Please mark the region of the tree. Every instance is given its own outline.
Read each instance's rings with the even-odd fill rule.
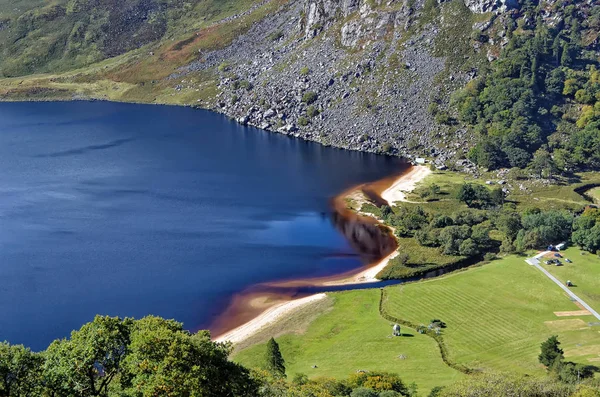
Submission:
[[[594,377],[595,371],[593,367],[587,365],[577,364],[570,362],[566,362],[559,366],[557,373],[558,377],[562,382],[566,383],[575,384],[585,379]]]
[[[462,256],[471,257],[476,255],[479,253],[479,249],[476,243],[470,238],[469,238],[461,242],[459,249],[459,254]]]
[[[504,203],[505,199],[505,195],[503,190],[499,187],[492,189],[490,197],[492,203],[496,205],[497,206],[502,206]]]
[[[193,334],[183,329],[182,323],[153,316],[149,316],[135,322],[131,328],[131,341],[128,348],[129,353],[123,363],[122,384],[125,394],[138,397],[167,396],[212,397],[257,395],[257,383],[250,378],[248,370],[241,366],[228,360],[231,349],[230,345],[212,342],[208,331],[201,331]]]
[[[348,385],[354,389],[359,388],[365,388],[380,392],[390,390],[397,392],[404,395],[409,395],[408,389],[404,383],[397,374],[382,372],[369,372],[367,373],[359,373],[351,376],[348,381]]]
[[[389,206],[387,205],[382,205],[380,208],[381,218],[385,220],[389,215],[393,214],[393,212]]]
[[[516,238],[518,233],[521,228],[521,217],[518,213],[514,212],[503,212],[495,219],[496,226],[509,240],[511,243]]]
[[[465,183],[460,188],[457,193],[457,199],[462,202],[466,203],[470,207],[481,207],[489,205],[491,201],[490,191],[485,187],[481,185],[475,184]]]
[[[132,320],[105,316],[96,316],[92,322],[86,324],[78,331],[73,331],[69,340],[65,339],[55,341],[50,345],[45,354],[44,377],[46,384],[55,392],[60,395],[69,395],[73,392],[88,396],[106,396],[109,386],[120,370],[122,362],[128,351],[129,335]]]
[[[446,255],[456,255],[460,254],[460,249],[462,242],[470,237],[471,231],[470,227],[466,225],[461,226],[450,226],[443,229],[440,233],[439,237],[439,241],[442,247],[443,253]]]
[[[560,61],[561,66],[569,66],[571,65],[573,60],[571,54],[571,49],[568,43],[564,42],[562,48],[562,52],[561,56]]]
[[[552,176],[556,171],[556,166],[549,152],[543,149],[538,149],[535,153],[532,161],[529,167],[530,171],[536,174],[540,178],[548,178]]]
[[[19,396],[26,396],[41,395],[38,389],[42,386],[40,380],[41,374],[40,369],[44,358],[39,354],[35,353],[21,345],[11,345],[5,341],[0,344],[0,396],[4,397]]]
[[[267,342],[266,361],[266,368],[273,376],[278,377],[286,377],[285,370],[286,372],[285,363],[278,344],[273,337]]]
[[[550,367],[555,361],[564,359],[563,351],[560,347],[560,341],[559,343],[558,338],[555,334],[554,336],[549,337],[546,341],[541,344],[541,352],[539,356],[538,355],[539,362],[546,366],[546,367]]]
[[[350,395],[350,397],[378,397],[379,395],[377,392],[371,389],[362,387],[354,389]]]
[[[565,75],[561,68],[556,68],[548,75],[545,81],[546,90],[550,95],[558,96],[562,95],[563,89],[564,87]]]

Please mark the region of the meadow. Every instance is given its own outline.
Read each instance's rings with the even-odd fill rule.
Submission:
[[[334,377],[340,379],[346,378],[358,370],[377,371],[386,371],[398,373],[406,383],[415,382],[422,393],[436,386],[442,386],[452,383],[465,375],[445,365],[442,360],[436,342],[428,336],[419,334],[414,329],[402,328],[403,337],[392,337],[392,324],[379,315],[380,289],[371,289],[329,294],[334,301],[333,309],[326,311],[318,317],[302,332],[296,333],[297,329],[289,328],[286,334],[276,338],[286,362],[288,379],[299,373],[305,374],[312,378],[319,377]],[[266,347],[265,343],[260,343],[235,354],[233,358],[244,365],[253,368],[262,367]]]
[[[392,316],[416,324],[428,325],[432,319],[440,319],[448,325],[441,332],[451,361],[466,366],[475,371],[496,371],[543,376],[547,372],[537,359],[541,343],[551,335],[558,335],[568,360],[591,365],[600,360],[600,326],[589,326],[595,319],[590,316],[557,317],[554,312],[580,310],[560,289],[537,270],[525,263],[523,257],[510,256],[482,266],[453,273],[444,277],[386,288],[383,309]],[[277,338],[287,363],[288,377],[302,372],[313,378],[321,376],[343,378],[359,370],[385,370],[399,373],[407,383],[416,382],[421,394],[435,386],[451,383],[457,379],[467,376],[446,366],[442,361],[438,346],[432,338],[418,333],[413,329],[403,327],[403,337],[391,337],[391,323],[379,315],[378,308],[381,292],[376,289],[329,294],[334,301],[333,307],[320,315],[299,334],[290,328]],[[262,365],[265,347],[263,342],[236,353],[234,359],[249,367],[258,367]]]
[[[595,187],[597,188],[594,188],[589,191],[589,195],[598,203],[600,203],[600,187]]]
[[[447,323],[447,328],[442,332],[452,360],[474,369],[501,371],[515,371],[520,373],[541,375],[546,371],[537,361],[540,343],[552,335],[558,335],[567,358],[576,362],[589,364],[600,359],[600,326],[590,326],[596,319],[591,316],[579,316],[559,317],[553,312],[574,311],[580,310],[560,289],[536,269],[525,263],[523,257],[510,256],[478,268],[474,268],[438,279],[389,288],[387,301],[383,305],[391,315],[416,323],[428,324],[429,320],[437,317]]]

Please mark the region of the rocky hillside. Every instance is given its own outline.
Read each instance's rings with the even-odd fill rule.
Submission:
[[[69,96],[146,102],[187,104],[217,110],[243,123],[340,147],[408,156],[428,156],[440,167],[446,164],[470,164],[465,159],[481,137],[472,124],[457,117],[456,104],[449,99],[471,81],[480,79],[515,46],[513,37],[527,38],[537,34],[535,26],[562,27],[567,20],[577,19],[584,42],[580,52],[587,60],[581,69],[598,62],[598,1],[545,0],[540,2],[528,0],[268,0],[249,2],[238,0],[226,11],[215,11],[202,2],[135,0],[150,7],[134,14],[127,30],[111,33],[102,23],[97,59],[125,53],[113,61],[74,72],[28,81],[18,87],[10,80],[0,97],[42,99]],[[95,8],[114,9],[109,0],[95,0]],[[212,9],[211,18],[201,15]],[[43,66],[52,72],[52,63]],[[164,10],[170,17],[161,19]],[[59,54],[69,54],[64,47]]]

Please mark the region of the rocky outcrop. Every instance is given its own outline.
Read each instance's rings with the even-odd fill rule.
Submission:
[[[464,0],[466,6],[474,13],[502,12],[506,11],[506,10],[519,7],[518,0]]]

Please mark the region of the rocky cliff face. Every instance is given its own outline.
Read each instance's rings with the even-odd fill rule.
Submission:
[[[479,69],[494,59],[507,42],[505,24],[519,14],[519,1],[510,0],[291,0],[278,12],[267,17],[224,49],[201,54],[200,59],[171,76],[180,89],[185,89],[185,75],[190,71],[218,69],[220,94],[214,103],[202,103],[201,106],[211,106],[243,123],[344,148],[409,156],[429,156],[440,167],[449,161],[463,158],[470,145],[471,135],[452,121],[447,112],[450,94],[477,75]]]

